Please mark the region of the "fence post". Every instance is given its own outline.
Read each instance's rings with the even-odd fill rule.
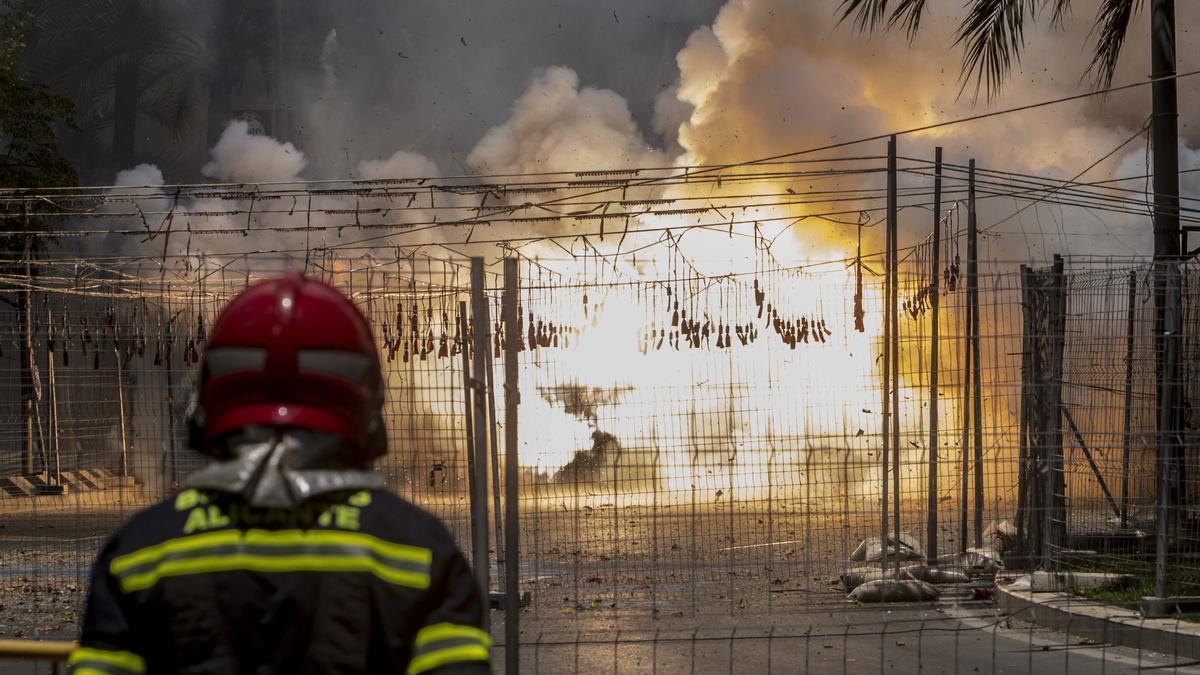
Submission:
[[[1171,499],[1176,467],[1176,445],[1178,431],[1177,402],[1179,379],[1179,341],[1181,325],[1180,271],[1177,262],[1160,263],[1156,272],[1164,277],[1158,286],[1163,289],[1164,309],[1161,340],[1162,351],[1157,434],[1157,488],[1155,589],[1156,597],[1165,598],[1167,593],[1169,531],[1173,517]]]
[[[894,526],[897,542],[897,553],[899,553],[902,520],[901,505],[901,454],[899,396],[900,379],[899,374],[900,351],[899,346],[899,268],[898,245],[898,175],[896,158],[897,148],[896,136],[892,136],[890,145],[889,202],[890,240],[892,271],[891,297],[889,304],[891,312],[891,337],[892,343],[891,376],[892,380],[890,388],[892,397],[891,412],[894,480],[893,485],[893,502]],[[896,575],[899,579],[900,555],[895,558]]]
[[[458,318],[462,343],[461,352],[464,399],[465,443],[466,450],[468,493],[472,509],[471,514],[471,542],[476,540],[476,523],[474,517],[475,482],[475,460],[473,414],[472,384],[470,356],[474,346],[469,322],[467,316],[467,302],[460,300]]]
[[[983,522],[984,492],[982,408],[980,336],[981,328],[979,305],[978,260],[977,223],[975,178],[975,162],[972,158],[969,169],[968,256],[968,293],[970,297],[971,329],[969,335],[971,347],[973,398],[972,405],[974,432],[974,541],[976,547],[983,547]]]
[[[46,353],[47,369],[48,427],[54,469],[47,468],[48,482],[52,476],[55,485],[61,485],[61,460],[57,394],[55,363],[56,337],[52,311],[47,303],[46,309],[47,317],[47,349]]]
[[[1122,455],[1122,468],[1120,522],[1122,528],[1128,527],[1130,458],[1131,450],[1131,425],[1133,366],[1135,339],[1137,271],[1132,269],[1129,274],[1127,320],[1127,330],[1123,414]]]
[[[894,212],[893,206],[895,198],[896,140],[892,135],[887,144],[887,211],[885,242],[885,280],[883,298],[884,313],[883,318],[883,369],[881,381],[882,403],[882,421],[881,438],[882,442],[881,463],[881,572],[886,575],[888,560],[889,522],[888,512],[889,506],[889,460],[890,440],[890,409],[891,345],[891,314],[893,306],[891,299],[894,282],[892,271],[891,233],[894,226],[893,216]]]
[[[497,562],[498,581],[502,591],[507,578],[505,574],[506,551],[502,527],[500,494],[501,490],[499,456],[499,446],[496,429],[497,425],[494,378],[494,360],[496,356],[492,347],[494,340],[489,340],[487,347],[489,368],[485,369],[488,412],[487,426],[489,435],[492,488],[492,504],[495,515],[494,525],[495,529],[495,543]]]
[[[1031,493],[1029,484],[1032,473],[1027,468],[1033,464],[1029,442],[1030,380],[1032,352],[1031,323],[1031,312],[1028,287],[1029,268],[1025,265],[1020,265],[1022,324],[1021,386],[1019,401],[1018,436],[1018,491],[1016,517],[1017,538],[1024,554],[1029,553],[1033,548],[1027,541],[1026,519],[1032,511],[1028,502]]]
[[[120,349],[115,346],[117,340],[114,340],[114,354],[116,366],[118,416],[119,428],[119,438],[121,453],[121,478],[129,477],[129,467],[126,406],[124,389],[124,374],[121,359]],[[117,328],[114,326],[114,336]]]
[[[970,285],[974,277],[970,273],[974,252],[970,247],[972,239],[968,238],[968,288],[965,294],[963,349],[962,425],[961,446],[961,476],[959,513],[960,537],[959,547],[961,552],[966,553],[969,532],[968,527],[969,497],[968,483],[971,469],[970,453],[972,352],[971,342],[973,314],[972,309],[973,296],[970,292]],[[974,211],[973,205],[974,185],[974,170],[975,160],[971,159],[969,165],[969,194],[968,225],[971,221],[971,215]]]
[[[519,294],[518,260],[506,257],[504,264],[504,292],[502,314],[504,337],[505,395],[505,540],[506,562],[505,671],[509,673],[519,673],[519,617],[520,613],[519,582],[519,479],[518,406],[520,402],[518,351],[518,335],[520,331],[520,318],[517,307]]]
[[[1063,356],[1065,341],[1065,320],[1067,299],[1062,257],[1055,254],[1051,275],[1049,311],[1047,324],[1050,343],[1045,384],[1049,386],[1048,400],[1043,399],[1043,420],[1046,425],[1040,441],[1048,472],[1046,487],[1046,524],[1044,532],[1044,562],[1054,567],[1053,550],[1065,546],[1066,525],[1065,480],[1063,469],[1062,414]]]
[[[935,147],[935,162],[931,278],[930,287],[931,309],[929,416],[928,471],[927,526],[927,560],[930,565],[936,564],[938,543],[938,419],[939,301],[941,226],[942,155],[942,146]]]
[[[488,531],[488,434],[486,425],[478,422],[487,418],[486,377],[482,376],[488,366],[489,343],[491,339],[490,316],[485,291],[485,278],[484,259],[480,257],[471,257],[471,285],[473,320],[472,347],[474,365],[471,383],[474,407],[474,481],[471,506],[473,545],[473,561],[482,599],[482,625],[486,631],[490,623]]]
[[[27,475],[34,475],[35,457],[34,413],[37,404],[33,379],[33,371],[35,360],[33,349],[33,331],[32,308],[33,303],[32,238],[27,235],[24,255],[26,288],[20,291],[18,298],[20,320],[23,324],[21,338],[23,363],[21,367],[21,383],[23,438],[21,461],[21,472]],[[30,225],[27,209],[23,218],[23,228],[28,232]]]

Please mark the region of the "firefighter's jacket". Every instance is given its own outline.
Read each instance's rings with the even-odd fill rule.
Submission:
[[[290,509],[255,508],[229,493],[189,489],[132,517],[107,543],[93,568],[91,589],[80,642],[70,659],[75,674],[202,673],[489,673],[489,636],[480,629],[482,602],[476,581],[448,531],[436,518],[385,490],[342,491],[318,496]]]

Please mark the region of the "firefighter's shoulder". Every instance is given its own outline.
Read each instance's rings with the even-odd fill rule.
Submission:
[[[354,505],[356,500],[363,504],[361,516],[363,529],[382,538],[398,541],[408,541],[419,540],[422,546],[430,548],[436,553],[447,553],[458,548],[454,538],[446,526],[436,515],[385,489],[374,489],[352,494],[347,499],[347,504]]]
[[[142,509],[126,519],[110,537],[107,552],[111,555],[118,555],[123,552],[141,549],[179,536],[184,524],[187,514],[175,509],[176,496],[165,499]]]

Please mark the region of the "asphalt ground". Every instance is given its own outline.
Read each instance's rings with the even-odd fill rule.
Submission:
[[[540,509],[527,509],[522,520],[521,589],[530,591],[534,601],[521,614],[521,671],[539,673],[585,672],[742,673],[1056,673],[1199,672],[1200,665],[1144,651],[1089,642],[999,616],[990,601],[973,600],[966,588],[946,587],[937,603],[917,605],[855,605],[833,582],[857,542],[878,527],[872,513],[806,512],[790,503],[727,507],[720,504],[612,507],[596,499],[594,507],[574,509],[574,503],[546,504]],[[0,637],[74,639],[89,566],[102,541],[135,506],[106,507],[46,509],[16,519],[6,514],[0,533]],[[0,661],[0,674],[50,672],[48,667]],[[493,613],[497,666],[503,662],[503,612]],[[469,527],[455,507],[448,522],[463,540]]]

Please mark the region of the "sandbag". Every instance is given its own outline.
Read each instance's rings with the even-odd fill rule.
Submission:
[[[889,559],[912,560],[918,560],[924,557],[923,551],[915,538],[906,533],[901,533],[897,536],[889,536],[887,554]],[[883,552],[880,537],[873,537],[863,540],[851,555],[849,560],[863,562],[875,562],[881,560]]]
[[[970,548],[967,552],[959,554],[951,554],[942,556],[937,559],[938,567],[943,568],[963,568],[971,578],[986,577],[994,577],[1003,567],[999,554],[992,549],[980,548]]]
[[[914,565],[904,569],[912,578],[932,584],[966,583],[970,578],[966,570],[958,566],[942,567],[932,567],[924,565]]]
[[[895,569],[889,566],[888,570],[884,572],[877,566],[863,566],[851,568],[842,573],[839,579],[846,591],[852,591],[861,584],[871,581],[896,578]],[[903,568],[899,578],[904,579],[912,578]]]
[[[900,602],[926,602],[936,600],[940,595],[938,590],[930,584],[922,581],[910,579],[906,580],[882,579],[863,583],[857,587],[849,594],[849,598],[861,603]]]
[[[1017,536],[1017,529],[1009,520],[1004,520],[999,523],[992,521],[984,532],[984,537],[992,544],[992,548],[1002,556],[1005,552],[1016,550],[1020,547],[1020,542]]]
[[[994,550],[985,548],[970,548],[960,556],[960,564],[973,576],[994,577],[1003,566],[1000,554]]]
[[[877,567],[856,567],[845,570],[839,577],[839,581],[847,592],[852,591],[857,587],[866,582],[876,580],[882,578],[881,570]]]

